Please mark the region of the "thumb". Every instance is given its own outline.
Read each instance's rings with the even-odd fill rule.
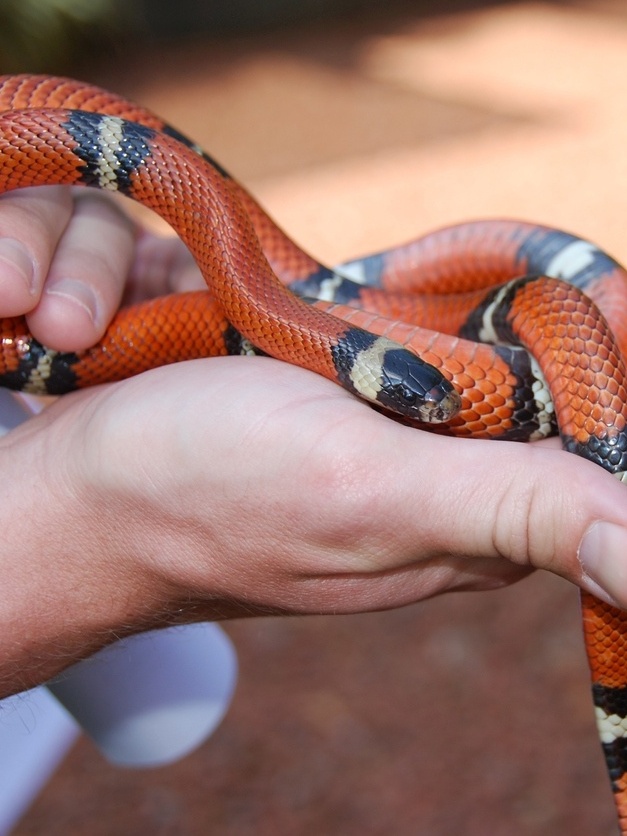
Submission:
[[[401,457],[395,472],[416,480],[420,487],[420,505],[414,508],[414,519],[410,522],[420,539],[421,554],[441,560],[447,556],[466,569],[447,588],[486,588],[514,580],[534,569],[544,569],[556,573],[615,606],[627,608],[627,487],[598,466],[557,448],[557,440],[534,444],[498,443],[491,441],[453,439],[409,431],[404,443],[422,448],[419,452],[396,448]],[[423,461],[420,473],[408,474],[408,462]],[[494,558],[504,558],[511,565],[497,568]]]

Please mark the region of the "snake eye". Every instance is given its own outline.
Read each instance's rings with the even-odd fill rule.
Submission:
[[[416,392],[406,385],[401,384],[394,387],[394,391],[399,400],[402,400],[406,405],[411,406],[415,405],[417,396]]]

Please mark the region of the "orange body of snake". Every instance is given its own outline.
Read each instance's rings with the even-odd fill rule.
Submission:
[[[158,365],[210,355],[263,352],[322,374],[409,424],[461,436],[518,440],[540,438],[559,431],[564,448],[598,463],[621,479],[627,468],[627,371],[621,355],[627,350],[627,275],[620,265],[588,241],[547,227],[510,221],[475,222],[438,231],[402,247],[349,263],[337,272],[326,268],[291,241],[237,182],[214,161],[151,112],[91,85],[45,76],[0,77],[0,192],[31,185],[66,183],[120,191],[152,209],[166,219],[191,250],[207,282],[209,291],[165,297],[120,311],[100,343],[81,355],[51,352],[31,337],[22,316],[0,320],[0,384],[17,390],[58,394],[78,387],[125,378]],[[627,621],[623,612],[582,594],[583,623],[598,724],[623,834],[627,834]]]

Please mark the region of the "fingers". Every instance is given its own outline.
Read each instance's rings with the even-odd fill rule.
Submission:
[[[72,191],[63,187],[43,187],[5,194],[0,199],[0,316],[26,315],[30,330],[41,343],[58,350],[76,351],[94,344],[102,335],[119,304],[133,256],[134,227],[108,196],[84,190]]]
[[[99,340],[120,304],[133,256],[135,235],[132,223],[107,196],[85,191],[75,195],[73,211],[51,257],[47,276],[37,304],[27,315],[28,325],[39,341],[55,349],[63,351],[76,351],[89,347]]]
[[[39,301],[54,251],[72,213],[72,201],[69,189],[61,187],[46,187],[18,191],[0,196],[0,316],[15,316],[32,310]]]
[[[109,195],[90,190],[61,187],[43,187],[15,191],[0,197],[0,317],[26,315],[28,325],[36,339],[48,347],[62,351],[78,351],[93,345],[100,339],[121,302],[130,303],[166,293],[198,289],[206,286],[187,248],[175,237],[164,238],[147,232],[141,233]]]

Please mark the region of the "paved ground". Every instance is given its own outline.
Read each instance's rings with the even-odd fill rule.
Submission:
[[[593,728],[575,590],[551,576],[536,576],[507,591],[453,595],[395,612],[362,616],[234,623],[227,627],[239,650],[242,676],[233,707],[222,727],[204,747],[178,765],[150,772],[124,772],[106,765],[87,740],[79,743],[17,830],[18,836],[173,834],[243,836],[279,834],[470,836],[605,836],[615,832],[611,801]],[[195,137],[254,191],[297,239],[322,258],[331,261],[396,243],[442,223],[484,216],[517,216],[554,224],[586,235],[627,261],[627,241],[624,234],[627,130],[627,6],[617,2],[512,3],[451,13],[321,22],[307,30],[233,40],[198,39],[182,45],[143,48],[137,56],[121,55],[122,72],[93,69],[93,79],[142,100]]]

